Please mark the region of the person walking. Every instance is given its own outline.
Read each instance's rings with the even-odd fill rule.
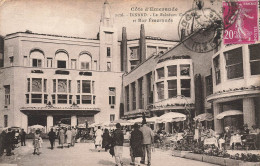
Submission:
[[[65,142],[65,132],[63,128],[61,128],[59,132],[59,142],[61,146],[62,149]]]
[[[55,131],[54,133],[53,128],[51,128],[51,130],[48,134],[50,143],[51,145],[51,146],[52,151],[54,146],[56,136]]]
[[[7,156],[11,156],[13,154],[11,153],[13,146],[14,135],[13,132],[12,133],[11,128],[8,128],[8,130],[6,134],[5,140],[6,148],[6,154]]]
[[[142,149],[143,141],[143,134],[139,129],[139,127],[137,123],[135,123],[133,127],[134,127],[134,129],[131,133],[130,142],[130,146],[132,153],[132,155],[134,159],[135,160],[131,162],[134,162],[134,165],[138,165],[139,166],[140,164],[140,160],[142,156],[143,158],[143,147]]]
[[[142,131],[143,137],[143,156],[141,160],[141,163],[144,164],[145,162],[146,153],[147,151],[148,165],[149,166],[151,165],[151,144],[155,143],[154,142],[154,135],[152,130],[149,126],[148,128],[145,117],[143,117],[142,125],[143,125],[140,129],[141,133]]]
[[[40,155],[40,150],[39,150],[41,146],[41,144],[40,146],[41,142],[40,131],[38,130],[36,130],[36,133],[34,135],[33,146],[34,144],[34,150],[33,154],[36,155],[34,154]]]
[[[20,133],[21,142],[21,146],[26,146],[26,142],[25,144],[26,138],[26,133],[23,128]]]
[[[122,157],[123,149],[123,145],[124,137],[123,132],[122,132],[120,123],[117,123],[116,126],[116,130],[113,132],[112,143],[114,147],[114,151],[116,166],[121,166],[119,165],[123,166]]]
[[[66,132],[66,137],[67,141],[66,141],[68,145],[68,149],[71,145],[72,139],[72,132],[70,126]]]
[[[102,137],[103,138],[102,141],[102,148],[106,149],[105,150],[106,152],[109,148],[109,146],[111,142],[111,137],[110,137],[108,129],[105,129]]]
[[[73,125],[71,132],[72,132],[72,140],[71,145],[74,146],[76,141],[76,137],[77,133]]]
[[[95,139],[95,148],[99,149],[98,150],[98,152],[100,152],[102,141],[102,137],[103,133],[100,126],[98,126],[98,128],[95,134],[96,138]]]

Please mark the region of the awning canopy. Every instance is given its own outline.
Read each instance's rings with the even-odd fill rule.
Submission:
[[[225,118],[223,117],[232,116],[239,115],[243,115],[243,112],[239,110],[228,110],[230,111],[225,111],[217,115],[216,118],[219,120]]]
[[[202,121],[212,121],[214,119],[212,114],[210,113],[205,113],[201,114],[193,118],[196,122],[197,120],[201,122]]]
[[[174,112],[171,112],[164,114],[157,119],[157,122],[162,122],[160,123],[165,122],[177,122],[186,120],[186,115],[180,113]]]

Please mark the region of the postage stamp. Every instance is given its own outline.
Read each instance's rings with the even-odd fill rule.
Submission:
[[[234,2],[223,1],[223,16],[224,28],[224,32],[223,36],[224,44],[248,44],[257,42],[259,38],[258,16],[258,1],[256,0],[241,0],[239,1],[232,1]]]

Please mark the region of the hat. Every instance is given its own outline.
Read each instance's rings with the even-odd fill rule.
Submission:
[[[117,129],[121,128],[121,127],[120,123],[117,123],[116,126]]]
[[[136,129],[140,126],[136,123],[133,125],[134,129]]]

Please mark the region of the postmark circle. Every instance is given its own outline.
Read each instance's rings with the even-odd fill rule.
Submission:
[[[220,40],[215,40],[217,39],[215,38],[220,36],[221,31],[218,24],[216,23],[220,21],[221,21],[221,17],[217,14],[217,12],[210,8],[204,8],[206,9],[199,10],[193,9],[189,10],[184,14],[180,20],[178,27],[179,37],[183,39],[184,38],[188,36],[190,36],[188,38],[183,40],[183,44],[190,50],[194,51],[195,52],[204,53],[209,52],[216,48],[220,42]]]

